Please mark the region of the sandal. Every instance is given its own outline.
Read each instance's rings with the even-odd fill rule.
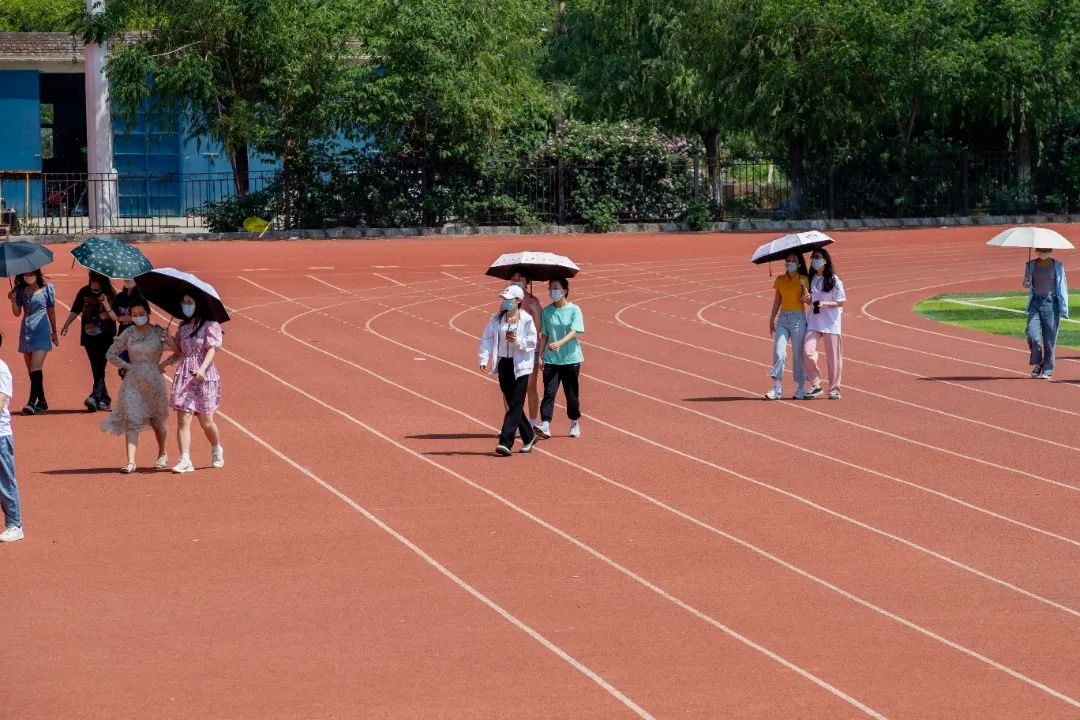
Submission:
[[[136,468],[136,463],[129,463],[122,468],[121,469],[121,474],[131,474],[135,472]]]
[[[167,454],[160,455],[155,463],[155,469],[167,469],[169,462]]]

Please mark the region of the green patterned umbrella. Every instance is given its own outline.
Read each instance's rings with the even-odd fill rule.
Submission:
[[[132,245],[116,239],[95,236],[88,239],[72,251],[72,255],[83,267],[113,279],[130,279],[152,270],[152,265],[142,252]]]

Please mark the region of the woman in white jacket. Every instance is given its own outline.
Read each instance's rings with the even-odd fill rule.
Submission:
[[[520,311],[524,293],[518,285],[510,285],[501,294],[502,304],[499,312],[490,319],[484,331],[478,353],[479,365],[482,372],[497,373],[507,407],[495,454],[503,456],[511,456],[515,434],[520,433],[523,445],[519,452],[530,453],[538,438],[523,411],[529,379],[533,371],[537,341],[537,329],[529,313]]]

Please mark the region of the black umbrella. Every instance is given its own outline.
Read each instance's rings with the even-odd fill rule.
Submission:
[[[53,260],[53,253],[48,249],[40,245],[23,241],[0,242],[0,272],[3,276],[10,277],[39,270]]]
[[[202,281],[194,275],[171,268],[159,268],[135,277],[136,285],[146,299],[174,317],[184,318],[181,307],[183,295],[189,295],[202,303],[207,319],[222,323],[227,322],[230,318],[225,306],[214,287]]]

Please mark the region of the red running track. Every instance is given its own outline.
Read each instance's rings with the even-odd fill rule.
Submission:
[[[769,276],[745,260],[764,235],[593,236],[144,246],[154,263],[191,270],[215,284],[235,310],[219,365],[225,384],[222,427],[228,466],[210,471],[206,441],[196,436],[196,475],[118,474],[123,448],[80,409],[90,375],[73,335],[47,360],[46,383],[54,413],[14,421],[27,539],[1,548],[5,648],[0,666],[0,718],[410,718],[415,717],[1080,718],[1080,447],[1080,353],[1064,350],[1054,382],[1030,381],[1022,344],[937,325],[912,313],[914,302],[942,292],[1016,289],[1023,253],[984,247],[991,228],[838,233],[835,256],[847,289],[844,400],[767,403]],[[570,294],[586,313],[583,438],[569,439],[559,406],[551,438],[533,456],[492,456],[501,403],[495,383],[475,371],[476,336],[493,308],[498,283],[481,273],[500,251],[541,247],[573,256],[583,269]],[[52,279],[68,302],[84,279],[59,246]],[[27,386],[10,316],[1,323],[20,406]],[[152,439],[146,436],[139,462],[153,462]]]

